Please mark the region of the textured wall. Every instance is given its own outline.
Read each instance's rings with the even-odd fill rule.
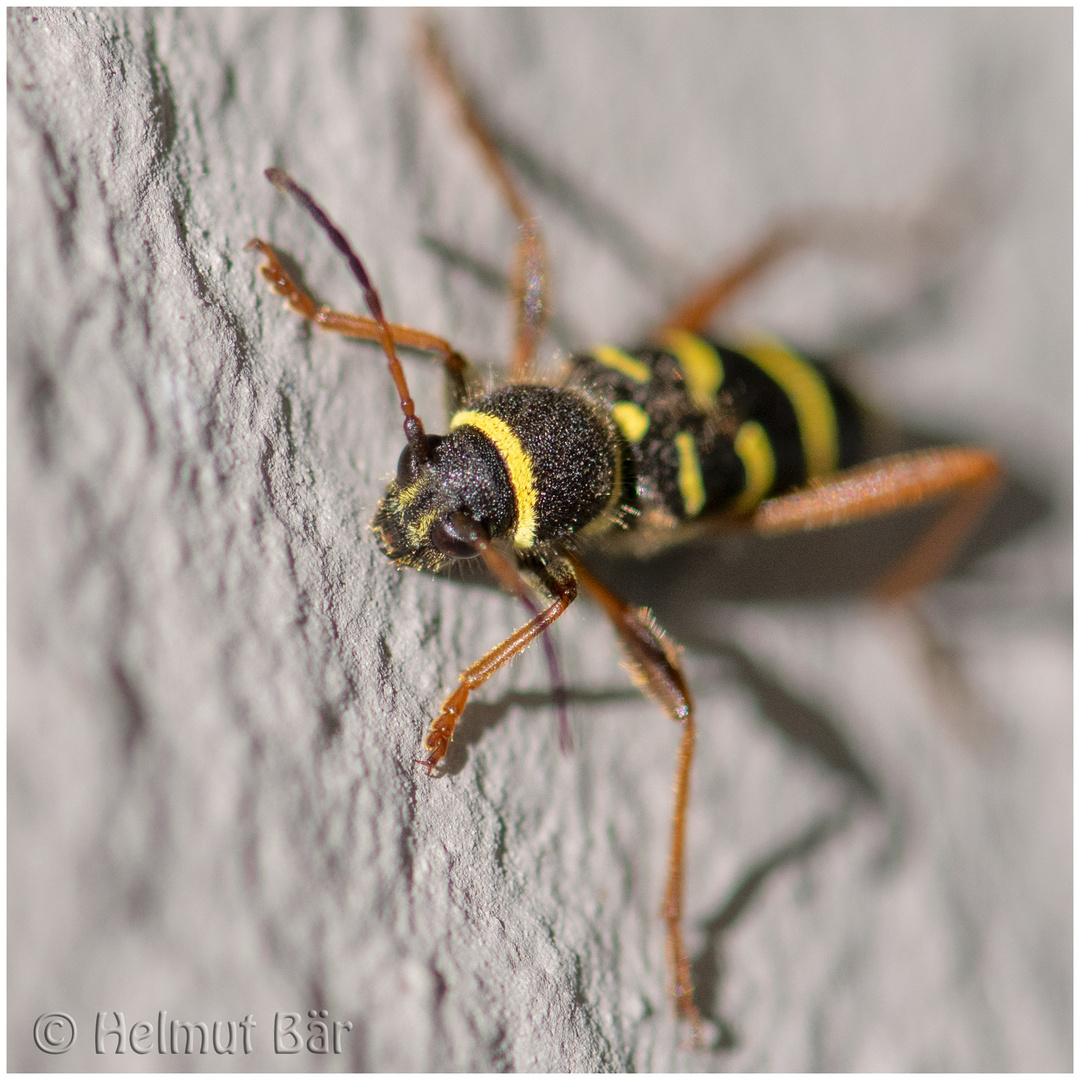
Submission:
[[[634,338],[690,281],[748,242],[778,210],[810,206],[916,210],[950,185],[975,223],[930,291],[921,272],[811,257],[798,260],[732,313],[814,344],[876,340],[855,380],[908,424],[998,449],[1014,478],[979,558],[928,594],[924,615],[949,650],[951,676],[933,681],[911,621],[854,600],[748,601],[755,555],[724,546],[681,581],[667,566],[651,581],[659,613],[682,640],[702,722],[689,831],[688,933],[714,1050],[688,1051],[663,995],[661,899],[675,730],[628,685],[603,616],[582,602],[558,626],[578,749],[560,757],[547,675],[537,650],[489,683],[464,721],[445,778],[430,780],[413,765],[427,720],[460,669],[521,620],[520,606],[498,593],[393,570],[366,528],[401,441],[396,401],[377,350],[311,333],[268,295],[243,244],[256,233],[281,245],[320,297],[355,309],[359,292],[324,238],[261,177],[265,165],[283,164],[317,193],[362,251],[391,316],[444,334],[485,363],[504,353],[509,319],[485,278],[437,252],[425,235],[496,269],[505,266],[514,231],[484,177],[409,57],[409,20],[397,11],[8,11],[9,1066],[13,1068],[694,1069],[1064,1069],[1071,1063],[1071,538],[1070,11],[447,11],[446,34],[481,103],[515,147],[548,240],[562,343]],[[98,1011],[123,1011],[126,1022],[256,1020],[250,1056],[94,1055],[93,1025]],[[352,1024],[339,1058],[272,1054],[273,1014],[315,1009]],[[33,1045],[34,1018],[58,1010],[75,1017],[79,1039],[68,1054],[48,1056]],[[406,365],[423,415],[439,430],[440,380],[418,359]],[[849,569],[828,540],[795,550],[805,578]]]

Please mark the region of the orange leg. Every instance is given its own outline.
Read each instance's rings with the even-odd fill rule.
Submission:
[[[317,304],[314,299],[290,278],[274,250],[265,242],[256,238],[248,242],[245,249],[258,251],[267,259],[259,271],[274,293],[285,298],[288,307],[298,315],[315,323],[324,329],[347,337],[381,343],[382,333],[379,323],[369,317],[337,311]],[[388,324],[395,345],[437,354],[450,381],[453,400],[460,401],[467,397],[467,389],[476,378],[470,364],[446,340],[429,333],[399,324]]]
[[[656,330],[680,329],[695,333],[703,332],[710,321],[738,292],[787,257],[801,250],[811,248],[864,259],[885,257],[905,249],[929,248],[931,240],[941,240],[942,227],[935,222],[932,208],[924,217],[907,220],[870,214],[862,215],[824,211],[809,212],[781,221],[739,258],[706,281],[668,313]]]
[[[324,329],[352,338],[377,342],[381,342],[381,331],[378,323],[370,317],[336,311],[320,305],[288,276],[276,252],[265,242],[256,238],[245,244],[245,250],[257,250],[267,259],[259,271],[277,295],[284,297],[289,308],[302,317],[314,322]],[[469,364],[446,340],[424,331],[398,324],[389,324],[395,344],[409,348],[437,353],[448,372],[454,374],[465,371]]]
[[[888,600],[913,592],[942,574],[989,503],[1000,481],[1000,469],[994,455],[982,449],[951,447],[893,455],[846,471],[806,489],[764,501],[749,519],[750,527],[762,534],[778,534],[829,527],[885,515],[941,497],[952,496],[955,501],[914,546],[874,587],[873,594]]]
[[[658,329],[679,329],[694,333],[701,332],[709,321],[734,295],[737,291],[765,272],[782,258],[801,247],[806,241],[797,228],[789,224],[782,224],[769,232],[765,238],[732,264],[724,268],[689,295],[663,319]]]
[[[430,19],[420,22],[419,51],[429,72],[454,104],[459,120],[478,151],[485,167],[504,201],[518,223],[519,237],[515,250],[511,280],[511,297],[514,311],[515,337],[510,371],[516,380],[528,376],[547,319],[545,257],[543,241],[531,209],[521,195],[498,148],[453,69],[436,27]]]
[[[635,681],[658,702],[668,717],[682,725],[682,734],[675,771],[671,845],[669,852],[668,875],[662,914],[667,926],[667,961],[669,988],[680,1017],[692,1025],[696,1042],[700,1042],[702,1020],[694,1002],[690,965],[682,934],[686,814],[695,737],[692,700],[679,664],[675,647],[655,623],[647,609],[635,609],[617,597],[586,570],[575,558],[571,560],[581,585],[601,606],[611,621],[627,653]]]
[[[470,693],[481,685],[496,671],[510,661],[560,617],[577,596],[577,583],[572,567],[565,564],[546,569],[542,575],[544,587],[554,598],[553,603],[540,612],[503,642],[491,650],[459,676],[459,686],[444,702],[439,716],[432,722],[423,744],[430,755],[420,762],[431,772],[446,754],[457,722],[466,706]],[[494,575],[507,589],[520,595],[527,595],[528,587],[517,567],[488,543],[478,545],[479,552]]]

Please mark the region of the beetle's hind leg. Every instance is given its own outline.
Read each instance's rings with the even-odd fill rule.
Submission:
[[[897,454],[848,469],[794,492],[763,501],[747,522],[755,532],[774,535],[825,528],[880,517],[941,498],[949,500],[943,513],[904,556],[873,586],[872,595],[883,600],[895,600],[910,595],[945,572],[994,496],[1002,478],[999,464],[993,454],[980,448],[948,447]]]
[[[381,343],[381,329],[375,320],[366,316],[338,311],[319,304],[301,287],[295,283],[285,270],[279,257],[270,245],[256,237],[246,245],[246,249],[259,251],[266,260],[259,271],[274,293],[284,298],[291,311],[324,329],[346,337]],[[443,366],[447,382],[448,403],[452,410],[460,406],[480,383],[480,377],[470,363],[448,341],[430,333],[400,324],[388,324],[395,345],[434,354]]]
[[[966,679],[954,654],[937,636],[919,605],[916,592],[946,572],[991,502],[1001,482],[1000,466],[992,453],[981,448],[947,447],[893,455],[844,471],[807,488],[764,501],[747,522],[758,533],[774,535],[841,525],[882,516],[933,501],[945,503],[937,518],[887,572],[875,581],[869,593],[873,598],[892,603],[904,616],[922,655],[931,686],[941,705],[939,712],[964,740],[977,744],[993,735],[994,721]]]
[[[690,775],[695,739],[693,703],[673,645],[656,625],[647,609],[636,609],[616,596],[574,559],[573,564],[581,586],[600,604],[612,623],[626,652],[634,679],[648,695],[655,699],[669,718],[682,726],[682,735],[675,768],[671,842],[662,915],[667,926],[667,962],[669,989],[680,1017],[692,1025],[695,1042],[700,1044],[702,1020],[695,1003],[690,966],[682,931],[685,871],[685,834]]]

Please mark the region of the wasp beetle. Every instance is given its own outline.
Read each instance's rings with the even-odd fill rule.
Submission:
[[[386,320],[377,290],[347,240],[308,193],[279,168],[266,170],[271,183],[300,202],[341,252],[362,287],[370,318],[321,307],[289,277],[271,246],[257,238],[249,244],[266,258],[260,272],[294,312],[327,330],[382,345],[399,396],[406,443],[372,524],[378,545],[397,565],[438,572],[462,560],[474,559],[533,612],[527,623],[465,670],[429,728],[421,763],[431,773],[443,759],[471,692],[550,628],[582,590],[601,606],[620,640],[636,682],[682,730],[675,772],[668,875],[664,900],[669,988],[679,1015],[700,1031],[682,928],[685,828],[695,736],[694,708],[675,647],[649,613],[624,601],[586,567],[590,551],[644,556],[685,540],[726,529],[776,535],[880,517],[933,499],[946,501],[939,518],[875,587],[881,597],[902,597],[942,573],[987,505],[1000,478],[995,456],[980,448],[946,447],[869,459],[865,415],[851,393],[824,368],[772,338],[761,336],[719,343],[704,336],[711,319],[736,292],[787,254],[815,242],[814,228],[795,222],[779,227],[677,305],[639,348],[599,345],[571,356],[556,379],[541,382],[532,365],[547,319],[544,245],[535,221],[489,131],[456,78],[434,26],[423,25],[421,52],[428,70],[445,93],[519,228],[510,285],[516,327],[507,383],[485,388],[467,360],[443,338]],[[428,434],[416,410],[396,351],[400,347],[434,353],[443,365],[452,411],[446,435]]]

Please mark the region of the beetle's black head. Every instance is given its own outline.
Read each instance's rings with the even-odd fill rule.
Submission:
[[[471,558],[480,553],[476,543],[507,534],[514,524],[514,502],[505,468],[490,441],[473,429],[462,426],[447,436],[425,436],[424,450],[417,452],[415,443],[408,444],[401,454],[395,479],[390,482],[372,524],[381,550],[396,563],[433,572],[442,571],[450,561]]]

